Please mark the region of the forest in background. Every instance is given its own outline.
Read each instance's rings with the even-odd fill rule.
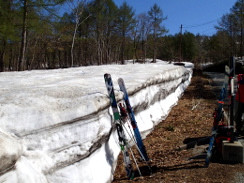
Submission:
[[[243,11],[244,5],[243,0],[237,0],[230,10],[228,14],[223,15],[221,19],[216,26],[216,34],[211,36],[197,35],[187,32],[171,35],[167,35],[167,28],[163,24],[167,19],[167,15],[163,15],[163,9],[156,4],[149,8],[147,12],[137,15],[133,9],[125,2],[119,7],[115,4],[113,0],[0,0],[0,72],[9,71],[18,71],[38,69],[48,69],[116,63],[124,64],[124,60],[132,59],[136,62],[144,62],[146,58],[153,58],[153,62],[157,58],[168,61],[179,61],[186,60],[197,64],[210,62],[215,63],[228,60],[230,56],[243,56],[243,22],[244,24]],[[68,12],[64,11],[64,7],[68,8]]]

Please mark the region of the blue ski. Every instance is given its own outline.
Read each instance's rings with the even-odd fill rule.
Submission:
[[[125,102],[127,111],[129,116],[132,128],[133,128],[134,134],[138,148],[139,148],[139,152],[141,156],[144,161],[149,161],[149,159],[144,145],[142,140],[141,135],[136,122],[133,110],[130,104],[128,94],[126,89],[125,86],[124,82],[122,78],[120,78],[119,77],[118,82],[120,89],[123,93],[123,98]]]

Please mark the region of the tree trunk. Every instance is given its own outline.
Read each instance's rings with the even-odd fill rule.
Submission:
[[[147,49],[146,40],[145,40],[143,45],[144,55],[144,64],[146,61],[147,53]]]
[[[68,51],[66,49],[64,53],[64,57],[65,63],[64,64],[64,68],[67,68],[68,66]]]
[[[1,52],[0,53],[0,72],[4,72],[4,58],[5,52],[6,42],[7,41],[3,40],[3,48]]]
[[[153,63],[157,62],[156,61],[156,29],[155,31],[156,27],[154,30],[154,34],[153,39],[154,39],[153,48]]]
[[[123,30],[122,37],[123,35],[122,42],[122,59],[121,64],[124,64],[125,58],[124,59],[125,51],[125,33]]]
[[[4,72],[4,51],[1,51],[0,54],[0,72]]]
[[[8,71],[12,71],[13,69],[13,49],[11,46],[10,51],[9,62],[8,67]]]
[[[32,58],[29,64],[29,68],[27,68],[31,70],[32,68],[32,66],[35,60],[36,47],[37,45],[38,39],[35,39],[34,48],[33,47],[34,50],[33,51]]]
[[[61,52],[62,51],[58,50],[58,58],[59,68],[63,68],[63,66],[61,60]]]
[[[77,30],[79,22],[79,17],[77,17],[79,15],[76,15],[76,22],[75,28],[72,41],[71,50],[71,67],[73,67],[74,63],[74,53],[73,52],[75,40]]]
[[[20,51],[20,55],[18,65],[18,71],[21,71],[23,68],[24,63],[25,59],[26,46],[27,32],[27,18],[28,14],[27,9],[27,0],[24,0],[24,7],[23,22],[22,33],[22,37]]]

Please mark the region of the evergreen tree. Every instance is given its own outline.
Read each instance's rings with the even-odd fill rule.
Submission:
[[[92,22],[92,31],[93,35],[92,36],[97,39],[95,39],[96,45],[97,61],[99,65],[102,64],[108,63],[112,61],[111,58],[112,58],[111,53],[112,55],[112,36],[116,29],[116,22],[118,9],[113,0],[94,0],[91,4],[91,9],[90,9],[92,20],[90,19]]]
[[[232,55],[234,56],[238,56],[236,55],[242,56],[243,52],[243,35],[244,15],[243,11],[244,7],[244,1],[242,0],[237,0],[237,1],[233,7],[231,9],[230,13],[223,15],[219,24],[219,25],[215,27],[220,31],[224,31],[225,32],[232,38],[231,42],[232,48]]]
[[[0,72],[3,72],[5,67],[5,63],[4,60],[7,50],[8,45],[12,44],[13,42],[13,41],[17,40],[17,29],[15,26],[15,21],[18,16],[16,12],[15,11],[15,3],[12,1],[14,0],[0,0]]]
[[[195,57],[196,59],[197,53],[197,48],[195,36],[194,34],[187,32],[185,32],[182,37],[182,52],[184,60],[194,61]]]
[[[153,62],[156,62],[157,46],[157,45],[156,41],[159,36],[166,32],[167,32],[165,28],[162,24],[163,20],[165,20],[168,18],[163,16],[163,13],[160,7],[156,4],[155,3],[148,12],[148,14],[150,18],[152,27],[153,47]]]
[[[25,58],[27,42],[27,41],[28,21],[30,16],[29,15],[30,11],[34,9],[34,11],[36,14],[39,10],[39,13],[43,13],[42,9],[43,10],[47,11],[44,13],[51,12],[53,11],[50,8],[62,3],[66,1],[64,0],[19,0],[21,4],[21,6],[23,10],[23,15],[22,28],[21,41],[20,54],[18,64],[18,71],[25,69]],[[43,16],[44,16],[44,14],[40,15]]]
[[[119,9],[118,14],[118,30],[122,37],[122,48],[121,53],[122,55],[121,60],[123,65],[124,63],[125,57],[124,59],[125,52],[126,36],[132,31],[134,23],[135,23],[134,15],[134,11],[133,11],[131,6],[130,8],[126,2],[124,2]]]

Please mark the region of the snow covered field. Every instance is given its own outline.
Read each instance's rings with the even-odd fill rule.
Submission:
[[[189,84],[191,78],[193,64],[187,63],[188,69],[181,66],[175,66],[162,61],[152,64],[138,64],[94,66],[65,69],[0,73],[0,108],[0,182],[15,183],[54,183],[107,182],[111,181],[120,149],[118,144],[117,135],[113,127],[112,114],[103,77],[104,73],[111,73],[115,87],[116,97],[118,101],[123,99],[117,83],[119,77],[123,78],[130,97],[130,101],[135,113],[138,126],[144,138],[153,130],[154,126],[166,118],[171,108],[177,103],[178,99]]]

